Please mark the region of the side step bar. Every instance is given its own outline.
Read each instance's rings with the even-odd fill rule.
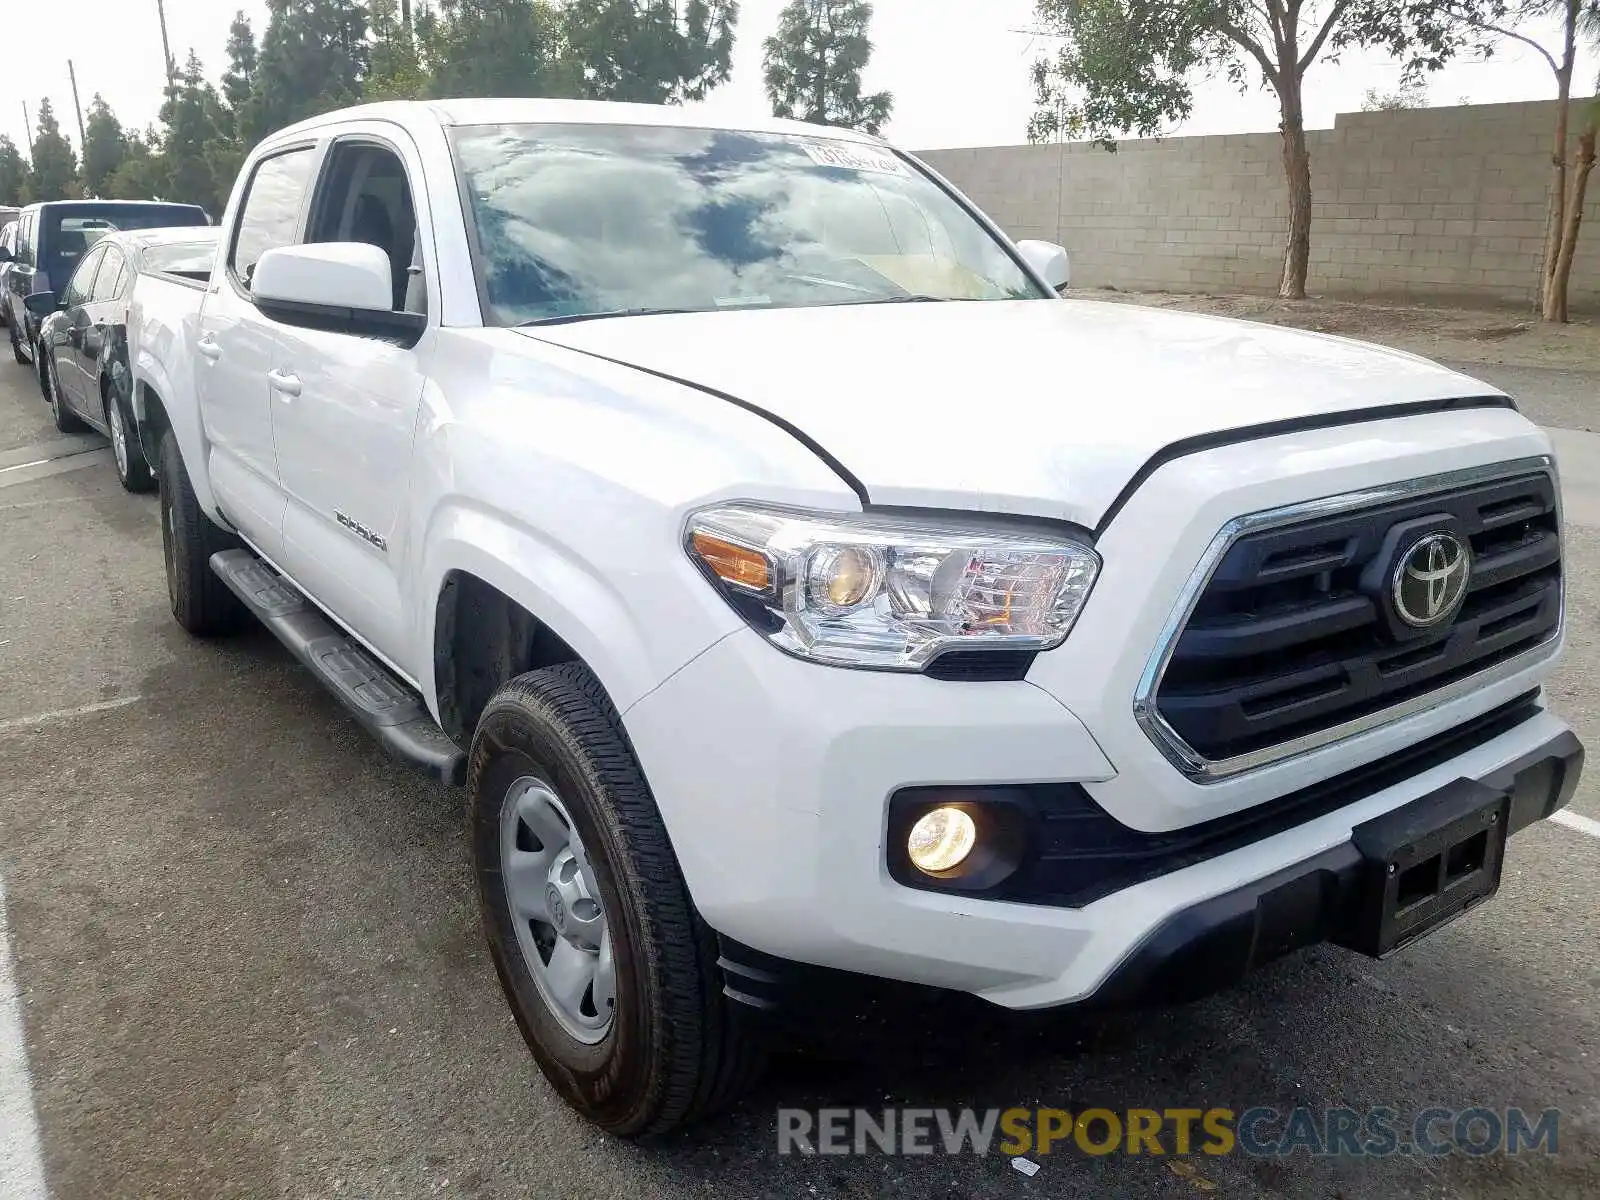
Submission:
[[[465,782],[466,753],[437,725],[419,696],[354,639],[340,630],[298,590],[246,549],[221,551],[210,558],[211,569],[269,630],[344,704],[368,732],[398,758],[419,766],[448,785]]]

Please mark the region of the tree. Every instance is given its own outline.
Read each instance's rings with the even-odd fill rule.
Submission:
[[[15,144],[8,136],[0,135],[0,204],[16,207],[23,203],[27,189],[29,169],[26,161]]]
[[[777,32],[764,42],[764,82],[774,115],[825,125],[861,129],[876,136],[888,119],[893,105],[893,95],[886,91],[863,96],[861,76],[874,49],[867,35],[873,7],[868,0],[790,0],[780,15]]]
[[[224,110],[215,89],[206,80],[201,62],[191,48],[184,67],[169,90],[160,115],[166,129],[163,158],[163,173],[167,200],[201,205],[216,215],[221,215],[217,204],[218,182],[209,153],[222,135],[218,125]]]
[[[1467,28],[1492,40],[1515,42],[1534,49],[1554,73],[1557,95],[1553,135],[1547,228],[1540,280],[1540,311],[1544,321],[1567,322],[1570,281],[1581,225],[1589,178],[1596,162],[1596,139],[1600,124],[1600,103],[1590,103],[1578,114],[1575,138],[1572,88],[1581,34],[1600,44],[1600,0],[1491,0],[1483,4],[1458,1],[1443,6]],[[1544,22],[1554,18],[1559,48],[1553,49],[1526,31],[1528,24]]]
[[[1365,112],[1391,112],[1427,108],[1428,96],[1427,88],[1419,83],[1403,83],[1392,92],[1382,92],[1376,88],[1367,88],[1360,108]]]
[[[122,163],[106,183],[105,193],[108,198],[136,200],[158,199],[166,197],[169,191],[164,150],[160,134],[152,128],[141,134],[137,131],[127,134],[126,150]]]
[[[702,98],[729,78],[738,0],[569,0],[561,11],[565,18],[567,44],[572,60],[582,68],[582,94],[595,99],[673,104]]]
[[[32,153],[32,168],[29,179],[27,200],[35,202],[76,198],[79,194],[77,157],[70,144],[61,132],[49,99],[41,100]]]
[[[101,95],[97,92],[93,97],[85,124],[83,154],[83,180],[86,193],[92,197],[105,196],[108,181],[121,166],[127,151],[127,140],[122,125]]]
[[[1403,78],[1408,83],[1439,67],[1462,45],[1467,33],[1442,10],[1441,0],[1037,0],[1038,19],[1064,40],[1055,57],[1035,63],[1033,74],[1039,108],[1029,126],[1030,139],[1038,141],[1085,133],[1109,146],[1116,134],[1151,135],[1191,115],[1194,79],[1221,74],[1242,88],[1255,76],[1275,93],[1279,103],[1283,166],[1287,185],[1289,218],[1280,296],[1303,299],[1309,260],[1312,178],[1304,125],[1303,83],[1310,66],[1352,45],[1385,48],[1405,63]],[[1465,7],[1494,0],[1462,0]]]
[[[240,132],[243,142],[252,144],[273,131],[311,116],[359,102],[369,57],[366,10],[360,0],[268,0],[269,18]]]
[[[259,55],[252,25],[243,10],[237,12],[230,26],[226,48],[229,64],[221,79],[222,96],[231,111],[237,114],[248,102],[259,68]]]
[[[395,0],[368,0],[368,16],[373,39],[370,54],[369,70],[363,84],[365,99],[370,101],[419,99],[429,94],[430,80],[423,66],[408,12],[402,11]]]
[[[563,22],[559,9],[544,0],[439,0],[439,6],[419,10],[414,23],[415,40],[429,92],[439,96],[577,96],[579,76],[575,65],[566,57]]]

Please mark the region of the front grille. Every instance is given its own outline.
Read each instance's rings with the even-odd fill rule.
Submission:
[[[1223,551],[1172,648],[1155,694],[1155,707],[1168,729],[1200,757],[1212,763],[1248,755],[1410,702],[1532,649],[1556,635],[1561,614],[1561,557],[1554,481],[1545,471],[1533,472],[1244,532]],[[1428,530],[1436,525],[1469,542],[1474,559],[1466,596],[1454,617],[1435,630],[1415,631],[1399,625],[1388,607],[1397,528]]]

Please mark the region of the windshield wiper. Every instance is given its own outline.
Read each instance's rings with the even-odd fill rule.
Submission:
[[[913,303],[954,302],[955,298],[923,294],[911,293],[900,295],[875,295],[866,299],[838,302],[837,306]]]
[[[567,314],[531,320],[517,324],[517,328],[550,326],[617,317],[656,315],[669,315],[689,313],[697,310],[665,308],[650,308],[642,307],[573,314]]]

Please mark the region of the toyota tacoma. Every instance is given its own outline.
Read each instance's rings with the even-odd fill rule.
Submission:
[[[1185,999],[1226,985],[1267,960],[1320,941],[1384,957],[1494,896],[1513,834],[1568,802],[1583,750],[1541,691],[1562,647],[1563,573],[1559,492],[1550,441],[1498,390],[1414,356],[1311,333],[1069,298],[1066,251],[1007,237],[931,168],[871,136],[775,120],[728,124],[683,109],[531,100],[461,100],[346,109],[275,133],[249,155],[230,200],[209,285],[153,296],[133,349],[136,431],[157,471],[170,607],[183,629],[212,637],[259,619],[393,752],[467,788],[477,883],[491,956],[530,1049],[559,1092],[590,1120],[625,1137],[680,1128],[733,1095],[759,1065],[769,1014],[805,1004],[810,972],[956,989],[1013,1010]]]

